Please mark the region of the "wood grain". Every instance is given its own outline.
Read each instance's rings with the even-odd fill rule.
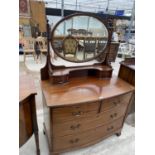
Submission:
[[[79,134],[77,134],[66,136],[59,138],[54,138],[54,142],[53,149],[55,151],[60,150],[64,150],[68,148],[80,148],[80,146],[84,145],[92,141],[98,140],[98,138],[106,136],[106,134],[110,133],[118,129],[122,126],[122,123],[123,119],[121,118],[107,125],[96,128]]]
[[[33,95],[37,94],[37,93],[34,82],[32,76],[28,75],[20,75],[19,80],[19,101],[21,101],[27,97],[28,96],[32,94],[35,94]]]
[[[127,106],[125,105],[122,106],[118,106],[107,111],[90,115],[89,116],[80,118],[78,117],[70,121],[62,121],[61,123],[57,121],[58,122],[54,121],[53,128],[53,136],[55,137],[69,135],[78,133],[82,133],[87,130],[92,129],[94,129],[102,125],[104,125],[108,123],[110,123],[115,120],[121,117],[123,117],[127,108]]]
[[[94,77],[87,77],[85,78],[77,78],[72,79],[69,83],[62,85],[64,84],[58,85],[53,85],[48,81],[50,80],[41,81],[41,83],[44,95],[46,99],[46,105],[49,107],[57,107],[73,105],[83,103],[90,102],[94,102],[112,97],[124,94],[128,92],[132,92],[135,88],[129,84],[121,79],[116,77],[114,77],[106,79],[98,79]]]

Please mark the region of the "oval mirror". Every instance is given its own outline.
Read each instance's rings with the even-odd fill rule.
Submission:
[[[56,25],[53,29],[52,34],[52,42],[51,40],[52,47],[55,53],[60,57],[68,61],[75,62],[84,62],[92,60],[96,58],[102,53],[103,53],[108,41],[108,31],[104,23],[97,17],[96,17],[89,15],[79,14],[75,14],[77,15],[72,15],[67,17],[63,19],[59,22]]]

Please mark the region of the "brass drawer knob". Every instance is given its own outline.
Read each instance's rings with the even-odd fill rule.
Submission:
[[[115,114],[111,114],[110,117],[113,118],[117,117],[117,113],[113,113]]]
[[[117,106],[119,104],[117,102],[113,102],[114,106]]]
[[[107,131],[110,131],[114,129],[114,127],[112,126],[110,127],[109,128],[108,126]]]
[[[113,102],[114,106],[116,106],[120,105],[120,100],[116,101]]]
[[[71,125],[70,129],[73,130],[78,129],[80,126],[80,124],[76,124],[78,125]]]
[[[114,113],[114,116],[117,117],[117,113]]]
[[[68,141],[72,144],[74,144],[78,142],[80,140],[77,138],[73,140]]]
[[[80,111],[76,112],[72,112],[73,117],[74,116],[78,116],[82,115],[82,112]]]

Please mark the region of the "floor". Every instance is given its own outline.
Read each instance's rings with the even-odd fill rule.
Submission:
[[[129,115],[124,125],[121,136],[119,137],[115,136],[115,135],[108,138],[90,147],[89,147],[75,151],[61,154],[64,155],[134,155],[135,149],[135,125],[134,114],[130,114],[132,115]],[[39,125],[39,135],[40,143],[41,155],[48,155],[48,148],[46,138],[43,134],[43,117],[42,102],[42,98],[40,84],[40,69],[45,65],[46,61],[46,57],[44,56],[42,57],[42,61],[38,63],[34,61],[33,57],[27,57],[26,62],[25,64],[23,60],[23,55],[19,55],[19,73],[22,74],[30,74],[34,77],[35,84],[37,91],[36,100],[38,127]],[[35,148],[34,137],[32,136],[27,142],[27,143],[23,145],[20,149],[19,154],[22,155],[35,155]],[[117,58],[115,63],[112,64],[112,65],[114,69],[113,74],[117,75],[118,74],[119,66],[119,62],[123,60],[121,58]],[[64,63],[63,60],[62,63]]]

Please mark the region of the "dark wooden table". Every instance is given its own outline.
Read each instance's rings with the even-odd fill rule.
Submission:
[[[135,58],[126,58],[125,60],[120,63],[120,67],[118,76],[122,79],[134,86],[135,86]],[[129,104],[132,106],[128,109],[130,109],[129,112],[129,114],[135,112],[135,93],[134,93],[132,98],[131,100],[132,104]]]
[[[24,143],[28,142],[27,141],[33,134],[34,133],[36,145],[37,151],[37,155],[40,155],[39,143],[38,128],[36,114],[35,96],[37,94],[36,91],[33,78],[30,76],[26,75],[22,75],[20,76],[19,85],[19,147],[21,147]]]

